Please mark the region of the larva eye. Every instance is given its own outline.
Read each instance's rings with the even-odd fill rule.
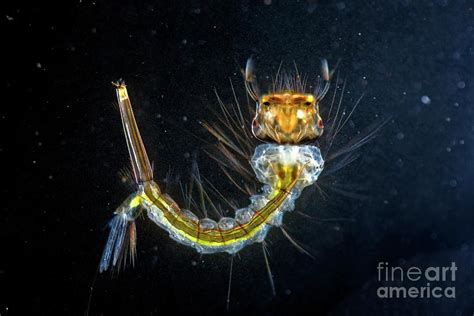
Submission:
[[[324,128],[324,126],[322,120],[323,119],[318,119],[318,120],[317,124],[320,129]]]
[[[266,101],[262,103],[264,106],[269,106],[270,104],[270,102]]]
[[[308,101],[307,101],[303,104],[306,106],[310,106],[312,103]]]

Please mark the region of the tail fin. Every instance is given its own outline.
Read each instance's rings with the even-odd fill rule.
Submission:
[[[110,232],[100,263],[99,271],[102,272],[107,270],[110,266],[120,268],[121,264],[125,265],[127,254],[129,257],[130,262],[134,265],[136,254],[136,229],[135,220],[141,212],[140,199],[136,192],[127,198],[117,210],[114,217],[110,222]]]

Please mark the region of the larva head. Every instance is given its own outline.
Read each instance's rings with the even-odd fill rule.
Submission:
[[[312,94],[308,94],[292,92],[264,94],[257,101],[256,115],[252,123],[252,132],[256,138],[266,141],[272,141],[281,144],[297,144],[302,142],[316,140],[323,132],[323,123],[319,113],[319,106],[317,98]]]

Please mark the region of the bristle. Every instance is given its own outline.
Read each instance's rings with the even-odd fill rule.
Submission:
[[[131,169],[128,167],[123,167],[123,168],[118,171],[120,172],[118,172],[121,183],[122,183],[128,188],[132,190],[135,190],[137,186],[137,184],[134,179]]]

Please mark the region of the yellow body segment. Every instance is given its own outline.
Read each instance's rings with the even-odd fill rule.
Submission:
[[[199,220],[196,221],[184,216],[181,210],[177,204],[165,195],[159,193],[151,187],[156,186],[153,181],[145,186],[143,191],[139,196],[142,200],[144,205],[150,204],[155,206],[161,211],[169,226],[174,230],[172,231],[197,244],[206,247],[215,247],[230,246],[234,243],[245,241],[251,238],[261,230],[270,220],[284,202],[292,189],[296,183],[297,177],[290,182],[291,177],[287,177],[282,183],[284,187],[276,189],[268,203],[262,208],[256,211],[252,218],[246,223],[239,223],[235,228],[228,230],[215,229],[203,230],[199,224]]]

